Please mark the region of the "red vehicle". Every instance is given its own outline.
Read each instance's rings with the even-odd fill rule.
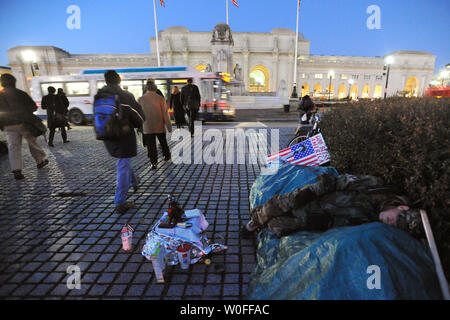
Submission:
[[[435,97],[439,98],[444,97],[450,97],[450,86],[448,85],[445,86],[429,87],[425,89],[425,96],[428,97]]]

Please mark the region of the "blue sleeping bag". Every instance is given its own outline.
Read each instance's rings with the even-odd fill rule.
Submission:
[[[320,233],[300,231],[280,239],[267,229],[263,229],[258,236],[257,262],[248,288],[247,299],[287,300],[293,299],[442,299],[439,285],[429,249],[424,243],[413,238],[408,234],[394,227],[377,222],[358,226],[337,228]],[[250,201],[251,208],[264,203],[274,195],[290,192],[304,185],[316,182],[316,176],[322,173],[338,174],[335,168],[295,166],[287,164],[280,167],[277,173],[271,176],[259,176],[251,188]]]
[[[280,166],[276,174],[270,175],[260,175],[255,180],[250,191],[249,199],[251,208],[265,203],[273,196],[279,194],[283,194],[291,192],[298,188],[308,184],[312,184],[317,182],[317,176],[321,174],[327,174],[337,176],[338,174],[337,170],[332,167],[316,167],[293,165],[287,163]]]
[[[257,253],[257,263],[250,282],[247,294],[247,299],[291,300],[306,299],[346,300],[378,299],[442,299],[441,293],[432,258],[426,245],[402,231],[390,226],[378,222],[352,227],[335,228],[323,233],[316,233],[301,231],[279,239],[273,233],[266,229],[260,232]]]

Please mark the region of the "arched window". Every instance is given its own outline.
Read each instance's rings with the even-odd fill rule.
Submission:
[[[269,71],[265,66],[261,65],[257,65],[251,69],[249,76],[250,86],[250,92],[270,92],[270,75]]]
[[[196,69],[201,72],[205,72],[205,70],[207,66],[204,64],[199,64],[195,66],[195,70]]]
[[[305,83],[305,84],[302,85],[301,90],[301,97],[306,96],[304,95],[309,95],[309,89],[310,91],[309,85]]]
[[[338,89],[338,99],[343,99],[347,97],[346,89],[347,89],[345,84],[341,84]]]
[[[405,88],[404,89],[406,98],[407,97],[416,97],[418,96],[419,82],[417,77],[413,76],[413,77],[408,78],[405,84]]]
[[[369,85],[365,85],[363,88],[361,97],[364,98],[369,98],[370,96],[370,90]]]
[[[316,84],[314,87],[313,92],[314,90],[313,96],[316,97],[320,97],[322,93],[322,86],[320,84]]]
[[[382,96],[382,87],[381,85],[377,85],[374,90],[373,97],[374,98],[381,98]]]
[[[357,99],[358,97],[358,87],[357,85],[353,85],[350,90],[350,95],[351,99]]]

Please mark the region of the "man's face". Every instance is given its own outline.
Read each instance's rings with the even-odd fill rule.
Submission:
[[[398,207],[383,211],[379,214],[379,220],[384,223],[387,224],[395,226],[397,224],[397,220],[399,215],[402,211],[409,210],[409,206],[398,206]]]

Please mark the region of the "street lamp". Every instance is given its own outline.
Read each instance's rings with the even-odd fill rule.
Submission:
[[[445,70],[441,72],[441,85],[444,86],[444,83],[447,78],[448,72],[449,71]]]
[[[33,62],[37,61],[36,60],[36,56],[35,53],[31,50],[27,50],[22,53],[23,60],[30,63],[30,65],[33,77],[35,76],[35,74],[33,66]]]
[[[354,80],[353,79],[349,79],[348,83],[349,82],[348,100],[350,100],[351,88],[354,83]]]
[[[294,65],[294,72],[293,85],[293,89],[290,100],[294,100],[298,99],[297,88],[297,69],[298,49],[298,38],[299,34],[298,30],[299,26],[299,15],[300,5],[300,1],[298,1],[297,6],[297,20],[296,27],[295,46]]]
[[[387,95],[388,82],[389,78],[390,66],[392,63],[393,65],[394,59],[392,56],[388,56],[387,58],[386,56],[385,62],[387,65],[387,72],[385,88],[384,97],[385,99]]]
[[[329,93],[329,97],[328,100],[330,100],[331,92],[331,81],[335,74],[333,70],[331,70],[328,72],[328,76],[330,80],[329,85],[329,90],[328,88]]]

